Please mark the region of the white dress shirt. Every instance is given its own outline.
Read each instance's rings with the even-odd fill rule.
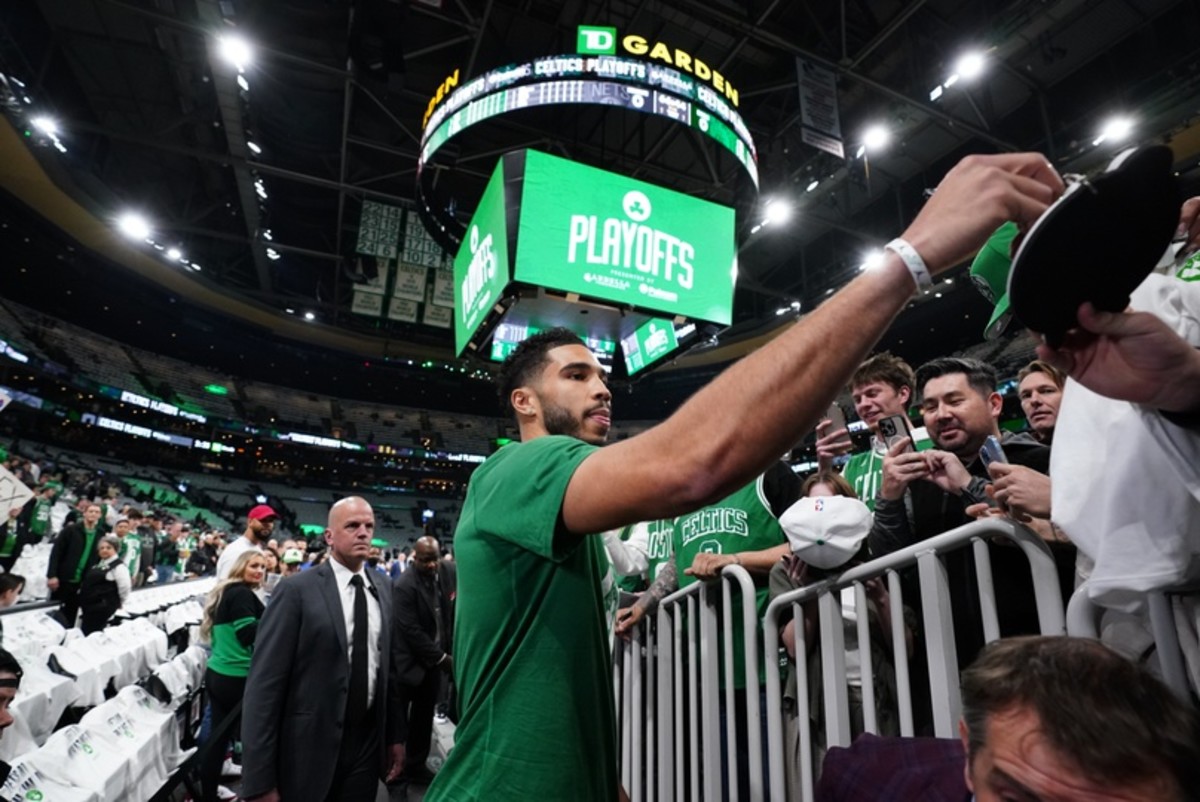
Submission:
[[[362,567],[356,574],[335,559],[331,557],[330,562],[341,602],[347,638],[347,659],[349,665],[352,658],[354,635],[354,606],[355,590],[350,583],[353,576],[361,576],[367,600],[368,624],[368,708],[373,704],[378,671],[380,664],[381,612],[379,601],[373,592],[374,586]]]

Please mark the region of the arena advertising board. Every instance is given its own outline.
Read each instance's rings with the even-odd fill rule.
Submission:
[[[488,311],[499,299],[510,278],[505,199],[503,162],[499,162],[487,185],[454,261],[454,324],[456,352],[461,354],[471,336],[483,321]]]
[[[538,286],[723,325],[730,324],[736,275],[735,218],[733,209],[625,177],[533,151],[527,151],[514,279]],[[464,251],[460,250],[455,269],[457,277]]]

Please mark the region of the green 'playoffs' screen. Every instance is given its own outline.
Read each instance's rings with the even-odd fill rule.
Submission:
[[[534,151],[527,151],[515,267],[516,280],[550,288],[725,325],[730,324],[736,267],[733,209]]]
[[[471,336],[500,296],[509,279],[509,265],[503,173],[503,161],[496,168],[484,192],[454,261],[455,319],[455,333],[456,353],[461,354]]]
[[[654,361],[677,348],[678,344],[673,324],[670,320],[652,319],[621,341],[627,372],[631,376],[638,372]]]

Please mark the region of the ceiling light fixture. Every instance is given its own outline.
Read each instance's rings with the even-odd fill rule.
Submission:
[[[261,154],[262,150],[259,145],[252,141],[247,141],[247,146],[250,151],[256,155]]]
[[[1127,117],[1115,117],[1109,119],[1101,129],[1099,136],[1093,141],[1093,145],[1097,146],[1106,141],[1120,142],[1128,138],[1133,129],[1133,120]]]
[[[223,58],[234,66],[240,73],[253,61],[253,53],[251,47],[242,37],[235,35],[218,36],[218,51]]]
[[[166,250],[166,256],[170,259],[176,261],[180,260],[182,257],[182,252],[177,248],[173,247]]]
[[[877,151],[886,147],[889,143],[891,139],[891,135],[888,129],[882,124],[876,124],[867,128],[864,132],[862,142],[863,146],[869,151]]]
[[[149,238],[151,231],[149,223],[139,214],[131,212],[122,215],[117,222],[118,228],[127,236],[133,239],[142,240]]]
[[[962,55],[955,64],[955,74],[964,80],[969,81],[981,75],[985,68],[986,64],[986,59],[984,53],[977,51],[971,51]]]
[[[32,126],[48,136],[54,137],[59,133],[59,129],[55,120],[47,116],[39,116],[31,119],[30,122]]]
[[[792,205],[788,200],[780,198],[774,198],[767,201],[764,209],[765,215],[765,223],[779,224],[787,221],[791,216],[793,210]]]

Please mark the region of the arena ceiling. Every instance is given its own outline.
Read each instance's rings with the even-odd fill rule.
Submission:
[[[712,141],[681,125],[614,108],[582,106],[522,111],[491,120],[454,137],[435,169],[437,198],[465,221],[501,153],[531,146],[737,207],[741,249],[734,324],[716,354],[682,359],[685,376],[654,375],[638,386],[660,387],[653,404],[691,390],[710,373],[700,365],[725,359],[799,308],[809,311],[855,274],[865,255],[901,231],[948,168],[966,153],[1040,149],[1063,171],[1091,170],[1113,154],[1114,142],[1093,143],[1107,118],[1123,114],[1133,121],[1132,140],[1169,141],[1188,183],[1200,152],[1200,4],[1165,0],[913,0],[909,2],[648,0],[30,0],[0,7],[0,71],[11,78],[6,130],[0,132],[0,177],[7,194],[1,211],[22,235],[40,219],[43,246],[21,251],[34,269],[7,272],[2,294],[147,348],[208,351],[208,364],[245,374],[246,330],[257,332],[256,354],[267,355],[277,340],[306,343],[357,356],[452,360],[452,334],[447,330],[350,314],[351,284],[361,275],[353,249],[364,199],[412,208],[422,121],[432,96],[455,69],[462,81],[496,67],[573,51],[578,24],[610,25],[704,60],[738,90],[738,108],[757,145],[761,190],[756,193],[740,164]],[[915,362],[979,340],[987,308],[966,281],[956,280],[912,304],[884,343]],[[806,144],[800,124],[797,57],[834,71],[847,158],[837,158]],[[139,209],[152,220],[157,239],[203,269],[198,272],[120,239],[110,224],[125,209]],[[253,46],[253,57],[240,72],[220,55],[219,37],[237,33]],[[753,232],[767,198],[786,198],[795,206],[792,220]],[[971,50],[984,53],[985,72],[932,94]],[[857,156],[866,128],[879,123],[892,133],[889,147]],[[30,123],[38,114],[54,119],[61,147]],[[178,320],[192,321],[167,345],[161,331]],[[337,382],[345,388],[368,376],[348,366]],[[94,315],[97,300],[112,312]]]

